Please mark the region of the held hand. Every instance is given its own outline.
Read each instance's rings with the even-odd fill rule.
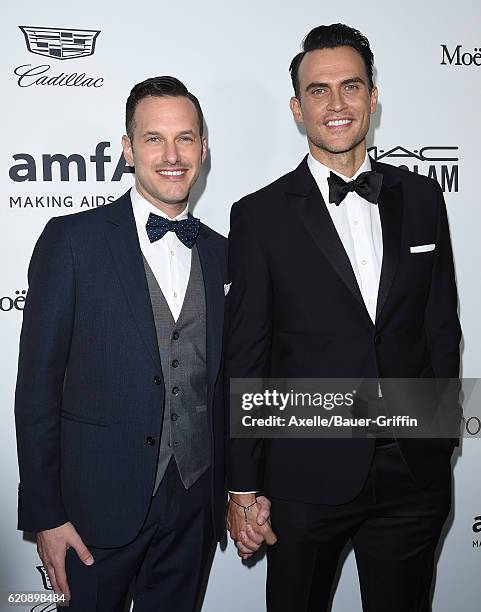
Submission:
[[[269,520],[270,508],[270,502],[266,497],[261,496],[256,499],[254,494],[230,494],[231,500],[229,504],[227,518],[227,524],[231,537],[235,542],[238,549],[238,554],[244,559],[249,558],[252,554],[258,550],[264,541],[269,545],[276,544],[277,538],[271,528]]]
[[[68,522],[58,527],[37,533],[37,550],[40,558],[44,566],[48,573],[54,592],[58,594],[64,594],[69,601],[70,599],[70,593],[65,568],[65,558],[68,548],[74,548],[81,561],[86,565],[92,565],[94,560],[90,552],[81,539],[77,531],[71,523]]]

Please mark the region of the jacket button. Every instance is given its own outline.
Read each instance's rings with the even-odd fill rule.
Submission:
[[[375,335],[374,340],[375,345],[380,345],[381,343],[381,336],[379,335]]]
[[[174,395],[178,395],[178,394],[180,390],[177,386],[174,386],[172,389],[172,394]]]
[[[174,359],[171,364],[173,368],[177,368],[179,365],[179,361],[176,359]]]
[[[149,445],[155,445],[156,441],[154,437],[150,437],[150,436],[146,438],[146,444]]]
[[[154,379],[154,383],[157,385],[161,385],[162,381],[160,376],[155,376]]]
[[[179,338],[179,334],[178,331],[174,331],[172,335],[172,337],[175,341],[176,340]]]
[[[176,421],[178,419],[178,415],[176,413],[172,413],[171,415],[171,419],[172,421]]]

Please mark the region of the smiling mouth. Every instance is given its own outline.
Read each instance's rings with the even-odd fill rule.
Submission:
[[[156,171],[156,172],[162,176],[171,177],[180,177],[184,176],[187,172],[187,170],[185,169],[178,169],[174,170],[170,169],[160,169]]]
[[[329,128],[335,128],[344,127],[348,126],[352,124],[352,119],[333,119],[328,121],[324,124]]]

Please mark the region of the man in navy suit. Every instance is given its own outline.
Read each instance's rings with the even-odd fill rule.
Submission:
[[[123,609],[129,588],[133,584],[134,609],[138,612],[156,610],[191,612],[195,606],[213,545],[223,532],[224,490],[224,424],[220,368],[223,317],[226,280],[226,240],[188,213],[189,192],[199,175],[207,147],[200,104],[181,82],[171,77],[155,77],[134,86],[126,105],[126,135],[122,138],[125,160],[135,168],[135,187],[111,204],[93,211],[51,219],[38,240],[29,266],[29,290],[24,312],[16,393],[16,420],[20,476],[18,529],[36,533],[39,554],[56,592],[66,594],[72,610],[106,612]]]

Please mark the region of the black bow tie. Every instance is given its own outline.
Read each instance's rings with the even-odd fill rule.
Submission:
[[[200,224],[200,220],[190,215],[187,218],[180,221],[172,220],[150,213],[148,219],[146,226],[147,235],[151,243],[161,239],[167,232],[172,231],[176,234],[179,240],[188,248],[192,248],[198,236]]]
[[[329,202],[339,205],[344,199],[349,192],[353,191],[366,200],[376,205],[381,189],[383,177],[380,173],[374,171],[362,172],[355,180],[346,182],[332,171],[328,177],[329,191]]]

